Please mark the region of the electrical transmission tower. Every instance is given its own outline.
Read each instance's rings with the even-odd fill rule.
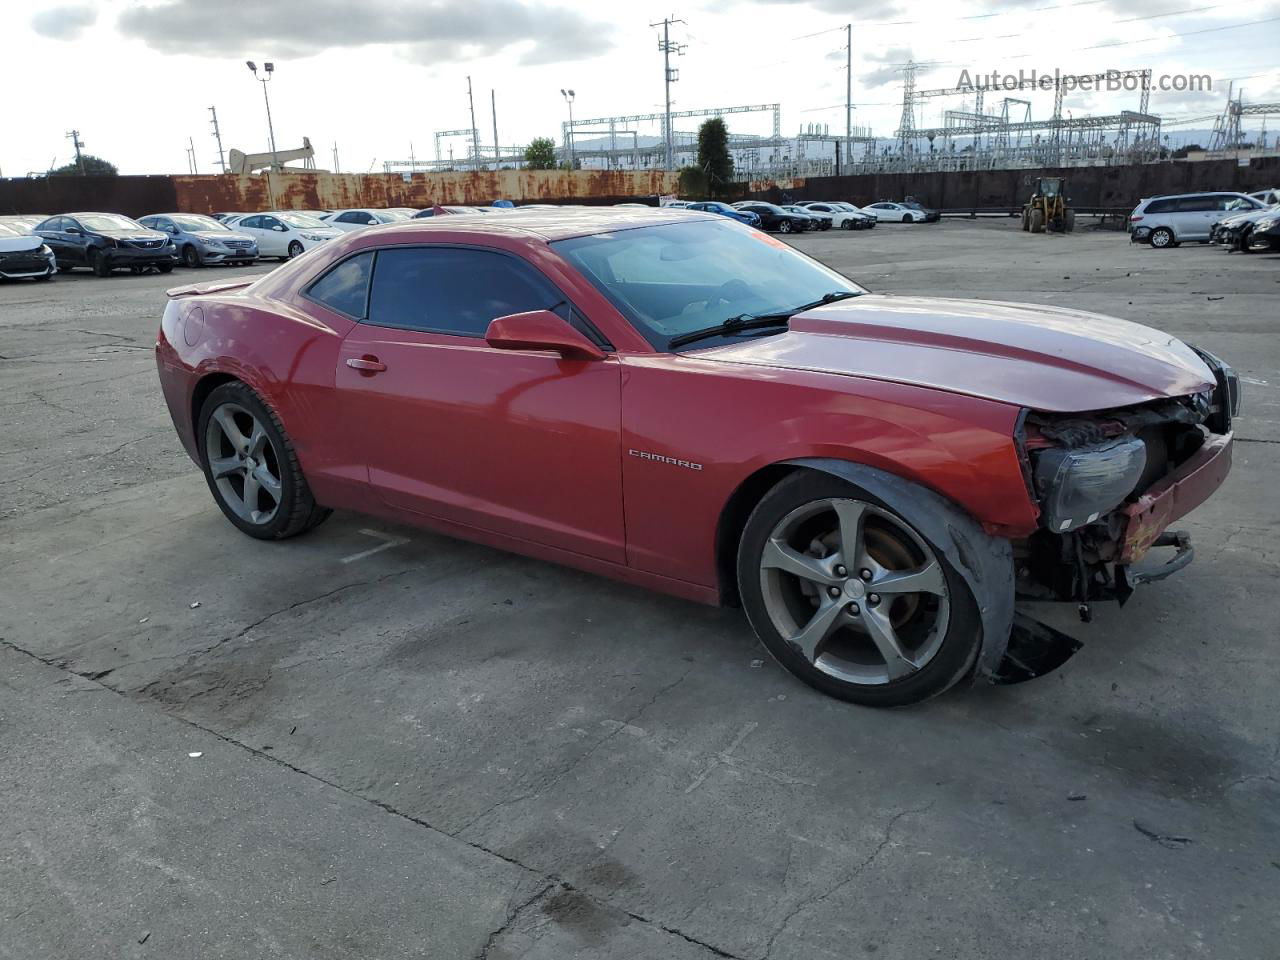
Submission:
[[[912,143],[914,139],[915,86],[917,65],[913,61],[909,61],[903,66],[904,82],[903,105],[899,129],[899,153],[905,157],[908,151],[908,144]]]
[[[670,26],[675,23],[685,23],[685,21],[669,16],[662,21],[650,24],[651,27],[663,26],[663,35],[657,46],[664,55],[664,77],[665,99],[664,131],[665,143],[665,169],[670,170],[674,168],[674,152],[671,119],[671,97],[670,84],[678,80],[678,69],[670,67],[670,59],[672,52],[681,57],[686,49],[686,45],[672,42],[669,35]]]

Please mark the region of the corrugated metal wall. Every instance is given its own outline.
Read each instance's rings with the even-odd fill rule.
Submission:
[[[501,198],[523,203],[540,201],[610,203],[677,192],[678,174],[659,171],[510,171],[419,173],[406,177],[396,174],[342,174],[297,172],[267,175],[205,175],[89,177],[68,176],[0,180],[0,213],[59,213],[88,210],[117,212],[136,217],[150,213],[178,211],[204,213],[274,209],[335,209],[347,207],[426,207],[435,204],[488,204]]]

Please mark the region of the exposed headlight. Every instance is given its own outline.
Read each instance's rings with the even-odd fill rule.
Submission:
[[[1234,369],[1215,355],[1192,344],[1193,349],[1212,371],[1217,386],[1215,400],[1221,408],[1206,424],[1213,432],[1224,433],[1231,429],[1232,421],[1240,415],[1242,404],[1242,386],[1238,375]],[[1220,401],[1219,397],[1224,398],[1225,402]]]
[[[1041,501],[1041,524],[1058,533],[1071,531],[1093,521],[1121,504],[1139,482],[1146,465],[1146,447],[1137,437],[1126,437],[1100,444],[1072,449],[1051,448],[1039,452],[1034,471],[1035,487]]]
[[[38,252],[45,257],[53,257],[54,254],[51,248],[43,244],[39,247]]]
[[[1273,217],[1258,221],[1254,227],[1255,231],[1268,231],[1273,229],[1280,224],[1280,217]]]

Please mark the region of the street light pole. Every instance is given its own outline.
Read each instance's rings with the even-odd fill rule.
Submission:
[[[573,103],[576,95],[574,89],[561,89],[562,96],[564,97],[568,105],[569,119],[569,124],[566,137],[566,146],[568,154],[569,169],[572,170],[576,168],[576,161],[573,138]]]
[[[259,79],[256,64],[252,61],[246,61],[246,65],[250,69],[254,76],[262,85],[269,129],[269,138],[272,156],[272,170],[276,168],[278,164],[276,144],[267,88],[267,84],[273,76],[274,66],[273,62],[264,62],[263,67],[266,76]]]

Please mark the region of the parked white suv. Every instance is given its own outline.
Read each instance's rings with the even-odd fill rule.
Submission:
[[[1227,214],[1260,209],[1267,205],[1255,198],[1235,192],[1203,192],[1180,195],[1155,197],[1142,200],[1130,215],[1131,242],[1148,242],[1155,248],[1175,247],[1187,241],[1209,242],[1212,225]]]

